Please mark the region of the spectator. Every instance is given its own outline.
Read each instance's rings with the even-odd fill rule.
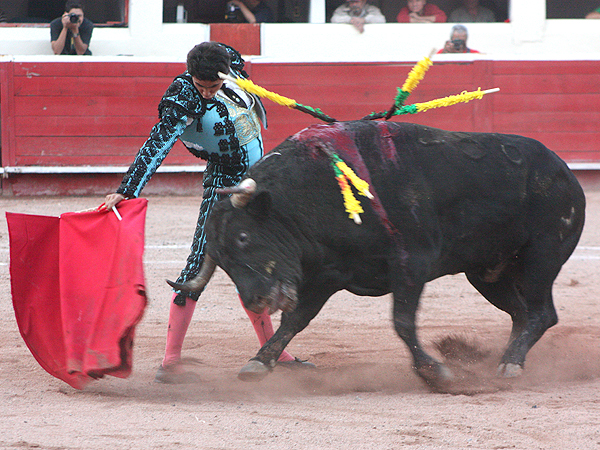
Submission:
[[[594,10],[587,14],[585,18],[588,19],[600,19],[600,7],[598,7],[598,8]]]
[[[379,9],[373,5],[367,4],[367,0],[350,0],[335,9],[331,19],[331,23],[348,23],[353,25],[360,33],[364,33],[364,25],[371,23],[385,23],[386,21],[385,17]]]
[[[272,10],[264,1],[258,0],[232,0],[227,4],[228,12],[226,16],[226,20],[232,22],[245,22],[253,24],[254,23],[273,22],[274,18]],[[233,19],[227,19],[231,16],[231,12],[233,12]]]
[[[449,15],[449,22],[494,22],[496,21],[494,12],[489,9],[479,5],[479,0],[462,0],[463,6],[456,9]]]
[[[180,140],[193,155],[208,161],[203,179],[203,197],[190,255],[186,265],[177,282],[182,283],[195,277],[199,272],[205,257],[206,234],[204,228],[206,220],[217,200],[223,197],[216,189],[237,185],[249,169],[264,154],[259,118],[265,123],[265,111],[259,99],[239,89],[235,83],[223,80],[219,77],[218,72],[245,77],[244,62],[239,53],[230,47],[212,41],[199,44],[188,53],[186,72],[176,77],[165,93],[159,105],[159,120],[150,133],[149,137],[140,149],[116,193],[107,195],[102,208],[109,210],[124,199],[138,197],[144,187],[170,152],[176,140]],[[185,365],[181,358],[182,346],[200,293],[190,294],[175,292],[170,307],[165,355],[154,380],[165,383],[186,383],[197,379],[197,375],[186,370]],[[259,314],[246,310],[261,345],[274,335],[268,309]],[[277,364],[290,368],[315,366],[296,359],[284,350]]]
[[[65,7],[65,13],[60,17],[55,19],[50,23],[51,37],[51,46],[55,55],[91,55],[89,48],[90,43],[94,26],[90,20],[84,17],[84,13],[82,4],[75,0],[67,0]]]
[[[468,33],[467,28],[463,25],[454,25],[451,30],[450,40],[446,41],[444,48],[438,51],[437,54],[446,53],[480,53],[479,51],[471,49],[467,46]]]
[[[440,8],[433,4],[429,4],[426,0],[407,0],[407,6],[401,9],[397,16],[397,22],[404,23],[423,23],[446,22],[447,16]]]

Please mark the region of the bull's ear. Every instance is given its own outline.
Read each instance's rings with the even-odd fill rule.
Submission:
[[[266,191],[262,191],[255,195],[246,207],[248,213],[258,218],[266,218],[269,214],[272,204],[272,199],[270,193]]]

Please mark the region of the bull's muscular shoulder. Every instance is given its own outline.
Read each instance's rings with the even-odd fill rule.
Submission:
[[[444,204],[459,201],[465,203],[481,203],[486,198],[498,198],[509,204],[521,204],[527,193],[545,190],[558,176],[567,181],[564,188],[573,183],[572,176],[565,163],[538,141],[520,136],[494,133],[452,132],[416,124],[360,120],[309,127],[292,136],[275,150],[282,158],[273,165],[280,168],[286,166],[290,184],[296,190],[307,178],[307,172],[318,171],[322,173],[322,177],[313,176],[310,181],[311,190],[316,186],[321,187],[319,194],[323,196],[325,186],[329,186],[329,193],[339,192],[327,155],[333,152],[340,156],[369,186],[376,198],[373,204],[379,214],[391,216],[400,222],[418,205],[430,218]],[[277,185],[284,180],[275,180],[271,172],[265,181]]]
[[[478,167],[497,164],[505,165],[512,171],[522,171],[537,160],[544,159],[551,160],[553,165],[558,163],[558,159],[551,155],[550,151],[537,141],[520,136],[494,133],[452,132],[416,124],[359,120],[323,125],[317,125],[304,129],[289,139],[310,148],[323,148],[337,153],[350,165],[363,163],[374,167],[395,166],[418,164],[427,167],[434,162],[433,170],[442,172],[460,170],[454,163],[474,170]],[[436,164],[451,162],[449,166]]]
[[[311,145],[319,143],[328,142],[339,152],[351,152],[353,147],[360,147],[366,150],[375,150],[392,157],[394,153],[422,148],[441,147],[446,146],[457,149],[466,156],[476,159],[483,157],[487,150],[502,149],[502,144],[512,146],[502,153],[514,162],[520,162],[519,150],[515,146],[515,140],[521,140],[521,146],[526,138],[518,136],[493,133],[453,132],[416,124],[378,121],[358,120],[360,121],[339,122],[331,124],[314,125],[304,129],[290,138],[295,141]]]
[[[441,153],[444,159],[465,158],[476,161],[485,158],[493,159],[499,158],[518,166],[524,162],[524,153],[542,149],[544,147],[536,141],[521,136],[493,133],[459,132],[448,131],[416,124],[400,123],[384,124],[379,126],[382,137],[389,136],[394,142],[396,151],[402,152],[411,151],[418,153],[422,153],[424,157],[429,158]]]

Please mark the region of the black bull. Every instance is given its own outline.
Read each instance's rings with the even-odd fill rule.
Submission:
[[[452,379],[450,371],[424,351],[416,335],[415,318],[424,283],[444,275],[464,272],[470,283],[491,303],[512,317],[512,329],[508,346],[499,364],[499,374],[506,377],[521,374],[527,353],[548,328],[558,323],[552,297],[552,283],[576,246],[584,226],[585,198],[578,181],[562,160],[538,141],[515,135],[451,132],[405,123],[357,121],[310,127],[287,139],[252,168],[247,176],[257,182],[245,181],[246,194],[236,194],[217,203],[207,224],[207,257],[203,274],[183,288],[192,291],[202,290],[211,275],[211,257],[233,280],[246,307],[256,311],[282,309],[280,328],[240,372],[240,379],[258,380],[267,375],[290,340],[310,323],[331,295],[343,288],[357,295],[376,296],[393,293],[393,320],[396,331],[411,351],[417,373],[431,386],[440,387]],[[331,165],[330,152],[335,152],[370,186],[373,200],[358,196],[364,209],[361,226],[349,218]]]

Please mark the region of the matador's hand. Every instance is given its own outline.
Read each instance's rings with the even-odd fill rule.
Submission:
[[[117,193],[112,193],[114,194],[109,194],[105,197],[105,201],[104,204],[99,207],[98,210],[108,210],[112,209],[112,207],[118,204],[118,203],[126,198],[124,195]]]

